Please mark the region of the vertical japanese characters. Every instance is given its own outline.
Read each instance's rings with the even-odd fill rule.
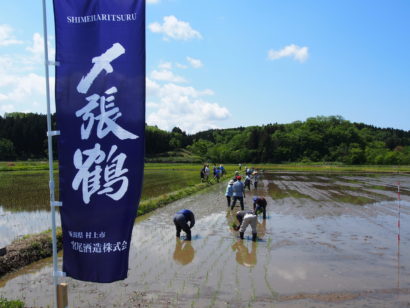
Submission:
[[[85,106],[75,112],[76,117],[83,119],[80,131],[82,140],[88,140],[93,133],[99,139],[103,139],[110,133],[120,140],[133,139],[137,139],[138,136],[126,130],[115,122],[122,116],[120,109],[115,104],[115,95],[119,90],[114,86],[107,89],[102,93],[93,93],[90,89],[93,83],[98,76],[103,73],[108,74],[114,72],[114,68],[110,63],[126,52],[125,48],[120,43],[116,43],[100,56],[92,58],[93,65],[91,69],[80,81],[77,87],[77,92],[85,96]],[[81,185],[82,196],[84,204],[89,204],[93,194],[104,195],[116,201],[121,199],[127,191],[129,182],[127,177],[128,169],[123,167],[128,155],[119,151],[116,144],[111,145],[110,150],[106,152],[102,149],[100,144],[96,142],[94,147],[86,149],[76,148],[73,158],[74,167],[78,170],[72,182],[72,189],[79,190]]]

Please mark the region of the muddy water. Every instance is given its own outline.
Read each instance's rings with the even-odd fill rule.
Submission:
[[[40,210],[27,212],[28,211],[12,212],[7,210],[0,205],[0,248],[9,244],[15,239],[28,234],[34,234],[49,229],[51,225],[51,215],[49,211],[44,210]],[[56,213],[56,219],[57,227],[61,225],[58,211]]]
[[[237,234],[230,229],[232,218],[227,208],[224,195],[225,185],[215,186],[206,192],[183,199],[138,220],[135,225],[130,256],[129,279],[111,284],[87,283],[64,278],[69,286],[69,307],[150,307],[407,307],[410,302],[410,177],[396,175],[368,176],[285,174],[265,174],[259,189],[247,194],[244,207],[250,208],[252,194],[264,195],[268,201],[268,220],[259,219],[258,229],[260,240],[255,243],[250,240],[250,229],[246,232],[244,241],[238,240]],[[44,260],[0,280],[0,296],[23,299],[30,307],[46,307],[50,305],[51,291],[51,260]],[[193,242],[176,240],[172,217],[174,213],[181,208],[191,208],[195,213],[197,222],[193,230]],[[396,184],[401,181],[401,200],[397,201]],[[400,232],[398,228],[398,210],[400,206]],[[401,241],[396,240],[399,231]]]

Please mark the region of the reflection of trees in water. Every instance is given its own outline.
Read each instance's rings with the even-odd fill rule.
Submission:
[[[185,241],[178,239],[177,238],[176,243],[175,250],[173,255],[173,259],[178,263],[182,265],[185,265],[191,263],[194,258],[195,254],[195,251],[190,241]]]
[[[244,245],[244,241],[243,240],[239,240],[234,244],[233,243],[232,248],[235,252],[236,249],[236,259],[237,263],[246,267],[252,267],[256,265],[257,262],[256,253],[257,242],[252,242],[251,247],[251,251],[249,251],[248,247]]]

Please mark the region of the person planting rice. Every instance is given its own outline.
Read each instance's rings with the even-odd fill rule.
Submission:
[[[252,241],[256,241],[257,237],[257,216],[254,211],[243,211],[243,210],[237,212],[236,217],[240,225],[232,227],[235,231],[239,231],[240,238],[244,240],[244,233],[249,225],[251,225],[252,233]]]
[[[257,196],[254,196],[253,199],[253,208],[255,212],[256,215],[260,213],[261,211],[263,214],[263,219],[266,219],[266,210],[267,202],[265,198]]]
[[[194,215],[192,211],[186,209],[182,209],[176,213],[173,219],[176,229],[176,237],[180,239],[180,234],[182,229],[186,234],[186,236],[185,240],[191,241],[191,230],[195,223],[195,219]],[[189,226],[188,224],[189,221]]]

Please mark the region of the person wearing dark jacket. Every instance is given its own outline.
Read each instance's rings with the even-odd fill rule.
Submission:
[[[263,219],[266,219],[266,209],[267,203],[266,199],[262,197],[254,196],[253,199],[253,208],[255,213],[257,214],[260,212],[264,213],[263,214]]]
[[[244,233],[248,226],[249,225],[251,225],[252,233],[252,241],[256,241],[257,237],[257,215],[253,212],[255,211],[238,211],[236,215],[236,217],[239,223],[239,225],[234,228],[237,232],[239,229],[240,238],[244,240]]]
[[[176,229],[176,237],[180,237],[181,230],[183,230],[186,234],[186,240],[191,240],[191,230],[195,223],[195,219],[194,215],[192,211],[186,209],[182,209],[176,213],[173,219]]]

